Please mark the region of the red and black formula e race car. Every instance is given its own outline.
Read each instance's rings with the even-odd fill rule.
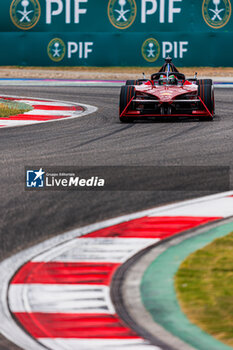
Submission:
[[[184,74],[180,73],[173,63],[171,58],[168,57],[159,72],[152,74],[150,80],[143,79],[135,80],[127,80],[126,85],[121,87],[119,111],[119,117],[121,122],[131,122],[137,119],[151,117],[195,117],[201,120],[213,120],[215,111],[214,92],[213,84],[211,79],[203,79],[197,80],[196,76],[192,79],[186,79]]]

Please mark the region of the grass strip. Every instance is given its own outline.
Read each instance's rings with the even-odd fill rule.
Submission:
[[[184,260],[175,276],[175,286],[180,306],[191,322],[197,325],[202,329],[227,345],[233,346],[233,232],[225,237],[217,239],[205,247],[191,254]]]
[[[9,100],[1,99],[0,100],[0,118],[9,118],[10,116],[14,116],[20,114],[22,114],[29,111],[33,109],[33,108],[25,103],[18,102]]]

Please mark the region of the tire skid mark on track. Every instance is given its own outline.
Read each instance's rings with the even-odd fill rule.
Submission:
[[[130,124],[132,125],[129,125],[122,127],[118,130],[113,131],[101,136],[97,138],[92,139],[77,145],[76,147],[81,147],[86,145],[91,144],[97,141],[105,139],[116,134],[120,133],[125,130],[126,130],[135,126],[135,125]],[[70,148],[70,150],[74,149],[75,148]]]
[[[191,133],[197,129],[201,126],[201,123],[198,123],[198,124],[188,128],[189,129],[184,130],[165,139],[164,138],[164,142],[167,142],[182,136],[185,134],[186,135]]]
[[[161,207],[112,220],[76,230],[29,249],[7,260],[0,265],[1,295],[2,304],[7,296],[11,313],[17,319],[19,324],[38,342],[34,342],[23,330],[16,325],[9,314],[1,328],[5,335],[11,338],[12,330],[6,330],[7,323],[14,326],[14,341],[25,348],[30,348],[29,344],[38,344],[32,349],[41,349],[43,345],[55,350],[68,349],[98,349],[95,344],[101,344],[100,349],[128,349],[130,345],[139,350],[160,349],[140,337],[123,322],[117,315],[110,296],[110,286],[112,277],[117,268],[141,250],[157,243],[161,240],[186,231],[233,215],[233,192],[220,194]],[[10,283],[8,293],[9,273],[9,265],[12,269],[10,275],[17,269],[17,264],[19,269]],[[8,276],[4,273],[5,263],[8,267]]]

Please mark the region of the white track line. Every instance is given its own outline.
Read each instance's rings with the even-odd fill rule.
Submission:
[[[157,242],[159,239],[128,238],[83,238],[80,240],[74,239],[47,252],[39,255],[32,259],[32,262],[47,262],[51,261],[68,262],[98,262],[121,263],[125,262],[127,260],[137,252]]]
[[[175,208],[174,207],[168,210],[166,210],[166,216],[187,216],[210,217],[228,217],[233,215],[233,197],[227,197],[220,199],[218,198],[210,202],[206,203],[206,205],[200,205],[200,203],[199,202],[195,203],[191,203],[188,205]],[[153,217],[156,216],[160,216],[162,215],[162,211],[158,212],[153,212],[149,215]]]
[[[99,313],[116,314],[110,298],[109,286],[94,286],[88,285],[62,284],[58,285],[52,284],[12,284],[9,289],[9,303],[10,309],[14,312],[34,312],[57,313],[66,313],[75,314]]]
[[[64,339],[66,340],[57,338],[52,340],[48,339],[41,339],[37,339],[43,344],[49,348],[54,348],[54,344],[57,350],[60,349],[71,350],[75,349],[90,350],[90,348],[97,350],[155,350],[162,350],[154,346],[148,344],[147,342],[140,339],[122,339],[124,340],[116,339]]]
[[[16,120],[3,120],[5,121],[0,120],[0,125],[3,125],[3,128],[14,127],[29,125],[33,125],[37,124],[44,123],[44,121],[33,121],[33,120],[29,122],[30,121],[25,120],[21,120],[19,126],[19,122]]]
[[[43,106],[49,106],[51,105],[51,101],[49,102],[44,101],[46,100],[38,101],[31,101],[26,99],[24,100],[25,99],[20,99],[21,104],[22,103],[25,103],[31,105],[33,105],[38,106],[36,105]],[[60,107],[68,107],[71,105],[67,103],[60,103],[56,102],[58,103],[53,103],[54,106],[58,107],[62,106]]]
[[[77,80],[69,81],[71,80],[66,81],[62,80],[63,81],[55,80],[46,81],[30,80],[23,81],[15,80],[9,80],[5,79],[7,80],[0,80],[0,86],[27,86],[25,87],[32,86],[41,86],[41,87],[45,86],[49,86],[72,87],[81,87],[85,86],[94,87],[112,87],[110,88],[119,87],[125,85],[125,81],[95,81],[97,80],[91,81],[92,80],[86,81],[81,81]],[[233,82],[232,77],[209,77],[213,80],[215,89],[216,88],[233,88]]]
[[[77,116],[83,113],[82,111],[76,111],[68,110],[70,111],[50,110],[41,110],[36,109],[23,113],[26,117],[28,115],[39,116],[37,115],[41,116],[41,115],[46,117],[47,116],[52,116],[59,117],[59,116],[66,119],[71,117],[72,116]]]

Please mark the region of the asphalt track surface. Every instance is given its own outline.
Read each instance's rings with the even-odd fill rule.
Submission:
[[[172,176],[159,178],[156,187],[169,185],[169,191],[102,191],[98,192],[60,191],[25,191],[25,166],[39,167],[56,166],[108,166],[112,165],[171,166],[232,166],[233,160],[233,89],[216,89],[216,117],[213,122],[181,121],[138,122],[133,124],[121,124],[118,120],[118,110],[119,88],[61,87],[40,88],[36,87],[25,88],[1,87],[0,94],[46,98],[90,104],[99,108],[96,113],[82,118],[0,130],[0,185],[1,201],[0,230],[1,234],[0,255],[1,260],[22,249],[68,230],[121,215],[184,199],[193,198],[211,193],[207,191],[193,191],[189,189],[177,191],[177,179],[174,180]],[[0,349],[17,349],[3,338],[0,341]],[[125,176],[121,181],[131,184],[134,178]],[[116,176],[113,170],[112,177]]]

